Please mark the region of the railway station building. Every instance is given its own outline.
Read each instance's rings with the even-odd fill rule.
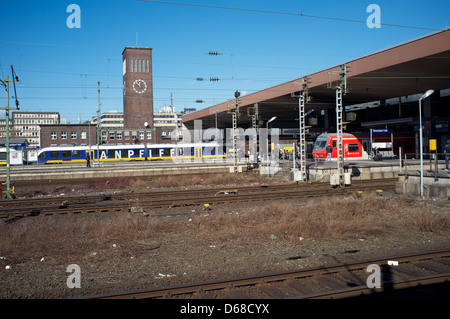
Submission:
[[[429,149],[429,139],[437,139],[437,153],[442,153],[446,140],[450,138],[450,28],[446,28],[415,39],[333,66],[311,74],[306,74],[287,82],[247,95],[236,97],[231,96],[228,100],[182,117],[183,123],[188,129],[194,129],[196,120],[201,120],[202,129],[214,128],[216,124],[219,129],[233,128],[233,124],[240,128],[265,128],[269,120],[276,117],[269,127],[280,129],[280,143],[291,143],[299,140],[300,127],[306,128],[306,142],[313,143],[319,134],[326,132],[336,132],[337,122],[336,110],[339,86],[341,93],[341,102],[343,111],[341,115],[343,131],[349,133],[368,132],[372,129],[386,129],[395,134],[399,132],[408,132],[414,135],[418,142],[419,122],[419,100],[427,90],[433,90],[434,94],[420,101],[423,132],[424,151]],[[237,112],[236,123],[233,123],[233,112]]]

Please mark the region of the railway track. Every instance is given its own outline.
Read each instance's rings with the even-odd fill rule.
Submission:
[[[381,180],[359,181],[353,183],[352,186],[332,189],[327,183],[299,184],[286,184],[276,185],[217,188],[144,192],[133,192],[117,194],[88,196],[64,196],[48,198],[11,200],[0,202],[0,218],[6,219],[29,216],[76,213],[89,213],[127,210],[134,206],[139,206],[147,209],[154,208],[165,208],[213,204],[224,204],[234,202],[298,198],[302,197],[333,196],[355,193],[357,191],[372,191],[380,189],[386,191],[393,190],[396,179],[385,179]]]
[[[111,293],[82,297],[83,298],[110,299],[126,299],[130,298],[141,299],[177,298],[190,299],[202,298],[233,299],[334,299],[360,297],[364,298],[390,296],[399,296],[405,292],[405,288],[415,288],[423,290],[429,285],[443,284],[448,286],[450,275],[450,249],[402,255],[307,268],[222,279],[122,292]],[[380,287],[368,288],[368,281],[372,282],[372,278],[368,279],[374,272],[368,272],[367,268],[377,264],[380,268]],[[442,298],[446,296],[439,295],[435,296],[429,295],[429,297]]]

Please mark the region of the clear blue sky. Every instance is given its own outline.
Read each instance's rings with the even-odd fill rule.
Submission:
[[[102,111],[123,110],[122,89],[122,52],[125,46],[143,46],[153,48],[154,110],[170,104],[170,94],[174,93],[174,106],[178,112],[185,107],[205,108],[233,98],[236,90],[247,94],[276,85],[390,46],[433,32],[422,28],[441,29],[450,24],[450,0],[430,0],[426,1],[406,0],[359,0],[339,1],[293,0],[272,1],[266,0],[174,0],[179,3],[257,10],[249,11],[126,0],[34,0],[8,1],[2,0],[0,15],[2,34],[0,38],[0,77],[11,76],[10,65],[13,65],[22,82],[16,86],[21,110],[36,111],[57,111],[71,123],[77,123],[80,116],[84,122],[97,112],[97,81],[101,82]],[[365,9],[372,3],[380,6],[382,27],[371,29],[365,23],[328,19],[333,18],[361,21],[365,22],[370,15]],[[81,10],[81,28],[68,28],[66,22],[70,14],[66,10],[70,4],[78,4]],[[207,78],[214,77],[221,78],[219,82],[195,81],[197,77]],[[0,85],[0,106],[4,107],[5,89]],[[219,56],[205,55],[210,51],[221,52]],[[304,16],[290,14],[298,14],[302,9]],[[395,27],[389,25],[399,25],[411,27]],[[199,105],[196,100],[206,101]]]

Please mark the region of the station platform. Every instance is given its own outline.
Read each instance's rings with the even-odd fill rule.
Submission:
[[[351,173],[351,180],[364,180],[390,178],[398,178],[396,185],[396,192],[405,194],[416,195],[420,195],[420,161],[408,159],[408,161],[402,163],[398,160],[391,160],[375,161],[371,160],[353,161],[344,161],[344,173]],[[450,197],[450,171],[445,169],[445,161],[431,162],[428,160],[423,160],[423,183],[424,187],[423,194],[426,197]],[[308,172],[310,181],[323,182],[330,182],[330,176],[337,171],[337,162],[317,162],[309,165]]]
[[[383,178],[395,178],[407,171],[420,171],[420,161],[410,159],[406,162],[401,163],[397,158],[392,160],[375,161],[371,160],[344,160],[344,173],[351,173],[351,179],[354,180],[382,179]],[[336,161],[327,162],[325,161],[320,161],[309,164],[307,169],[309,180],[317,182],[330,182],[330,174],[336,172],[337,168],[337,164]],[[425,160],[423,163],[423,170],[435,170],[435,162],[429,163],[431,162]],[[445,161],[438,161],[437,169],[443,171],[445,168]]]
[[[166,162],[126,163],[103,165],[88,168],[83,164],[59,164],[40,166],[33,166],[15,167],[10,171],[11,181],[35,181],[44,180],[48,181],[53,180],[93,179],[125,177],[159,176],[193,174],[224,173],[228,173],[235,170],[233,163],[175,163],[171,161]],[[247,164],[238,164],[236,168],[239,173],[247,170]],[[0,180],[6,180],[6,174],[4,169],[0,174]]]
[[[431,170],[424,170],[423,175],[423,197],[446,197],[450,198],[450,171],[444,170],[433,171]],[[420,171],[406,171],[400,174],[399,175],[399,179],[396,185],[396,192],[399,193],[414,195],[420,195]]]

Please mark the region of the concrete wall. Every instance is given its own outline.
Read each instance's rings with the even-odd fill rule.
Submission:
[[[424,173],[423,184],[423,193],[424,197],[450,197],[450,174],[445,172],[437,174],[437,181],[435,181],[434,174],[428,173]],[[410,174],[408,176],[402,175],[399,176],[399,180],[396,184],[396,192],[404,194],[416,195],[420,195],[420,175],[416,171],[414,175]]]
[[[392,178],[396,178],[398,174],[403,172],[404,167],[401,172],[399,165],[368,166],[356,165],[351,165],[343,172],[351,172],[351,180],[364,180],[373,179]],[[309,181],[326,182],[330,182],[330,174],[335,173],[337,170],[335,165],[332,167],[327,167],[309,168]],[[408,171],[420,171],[420,163],[412,165],[408,164]],[[445,168],[445,164],[439,164],[438,169],[441,170]],[[424,165],[424,170],[429,169],[429,165]]]
[[[222,164],[224,165],[190,165],[142,168],[136,169],[132,167],[116,169],[112,168],[78,169],[63,171],[57,171],[21,173],[11,173],[11,181],[25,181],[48,180],[93,179],[103,178],[126,177],[161,176],[170,175],[197,174],[220,173],[228,173],[232,172],[233,165]],[[247,170],[247,165],[238,165],[238,172],[242,172]],[[0,178],[2,180],[6,180],[6,175],[1,173]]]

